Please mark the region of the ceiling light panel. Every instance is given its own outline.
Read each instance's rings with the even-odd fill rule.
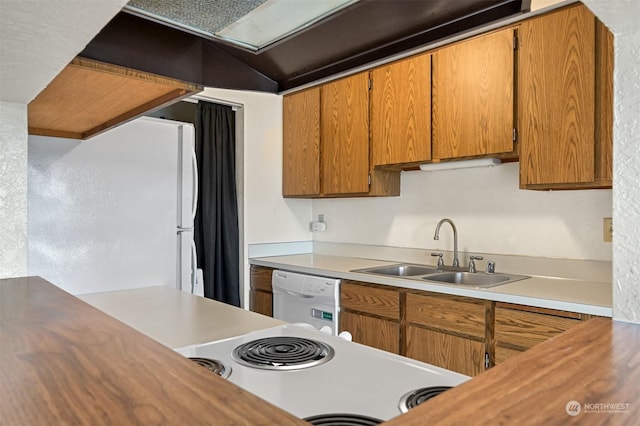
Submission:
[[[268,0],[138,0],[130,0],[125,9],[131,12],[194,31],[206,35],[212,36],[217,32],[227,27],[263,3]]]
[[[222,39],[252,50],[258,50],[290,35],[358,1],[359,0],[183,0],[179,1],[169,0],[130,0],[124,10],[139,15],[208,37]]]
[[[353,3],[358,0],[267,0],[249,13],[227,27],[221,31],[214,33],[219,37],[257,50],[299,31]]]

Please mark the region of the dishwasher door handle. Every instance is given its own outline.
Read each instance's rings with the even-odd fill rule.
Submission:
[[[286,294],[287,294],[294,297],[306,299],[310,299],[314,297],[313,295],[308,295],[302,294],[288,290],[280,290],[282,291]]]

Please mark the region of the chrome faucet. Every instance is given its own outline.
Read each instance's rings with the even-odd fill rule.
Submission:
[[[436,227],[434,236],[434,240],[439,240],[439,233],[441,225],[445,222],[449,223],[453,229],[454,243],[454,257],[452,267],[459,267],[458,249],[457,230],[455,225],[453,221],[447,218],[444,218],[438,222]]]

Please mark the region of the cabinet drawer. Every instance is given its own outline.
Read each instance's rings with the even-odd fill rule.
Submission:
[[[485,302],[451,296],[411,293],[407,293],[406,302],[406,321],[442,330],[474,337],[485,340]]]
[[[256,289],[268,292],[272,292],[272,274],[273,270],[272,268],[257,266],[251,266],[250,271],[250,285],[252,289]]]
[[[368,313],[378,316],[396,320],[400,319],[400,294],[398,290],[389,289],[374,285],[364,284],[348,280],[344,280],[341,287],[341,308]]]
[[[496,342],[503,343],[517,348],[528,349],[553,337],[577,325],[581,322],[579,319],[511,309],[497,306],[495,312],[495,327],[494,334]]]

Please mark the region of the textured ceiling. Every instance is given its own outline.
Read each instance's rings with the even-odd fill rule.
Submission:
[[[172,0],[130,0],[128,6],[133,7],[160,17],[212,34],[218,32],[248,13],[267,0],[182,0],[178,1]]]
[[[117,14],[127,0],[107,0],[84,2],[61,0],[39,1],[2,1],[0,8],[0,100],[25,104],[29,103],[89,42],[111,18]]]

